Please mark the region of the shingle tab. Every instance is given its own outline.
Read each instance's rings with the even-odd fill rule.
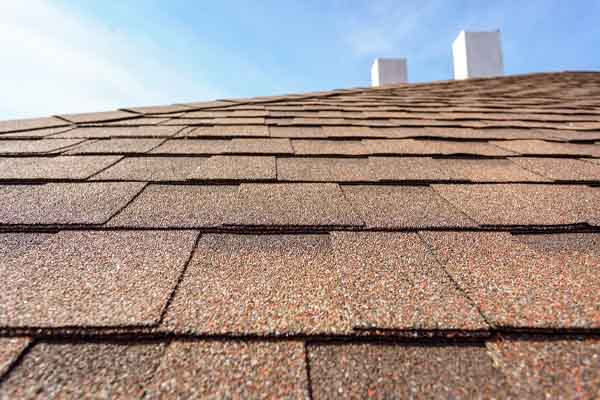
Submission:
[[[381,181],[442,181],[499,182],[549,182],[549,179],[526,170],[506,159],[470,159],[415,157],[370,157],[369,161],[375,175]]]
[[[354,212],[337,184],[329,183],[288,183],[284,184],[242,184],[233,210],[226,215],[227,224],[234,225],[275,226],[341,226],[362,225],[362,222]]]
[[[341,159],[343,158],[318,158],[314,157],[308,158],[291,157],[287,158],[281,157],[277,157],[277,177],[279,181],[331,182],[370,181],[376,179],[370,169],[369,160],[365,158],[361,159],[353,158]]]
[[[49,117],[45,118],[21,119],[14,120],[0,121],[0,132],[9,132],[30,130],[35,129],[56,127],[65,126],[69,125],[69,123],[53,117]]]
[[[369,154],[367,149],[363,142],[359,140],[292,140],[292,145],[295,154],[302,155],[352,155],[357,156]]]
[[[378,399],[397,398],[425,399],[438,398],[506,398],[508,389],[504,376],[494,366],[484,347],[474,346],[425,346],[370,344],[328,344],[308,346],[314,399],[344,398],[374,398]]]
[[[66,126],[65,127],[61,127],[45,128],[32,130],[20,131],[9,133],[0,133],[0,139],[4,139],[8,138],[15,139],[19,138],[26,139],[37,139],[52,136],[62,132],[68,131],[73,128]]]
[[[254,137],[269,137],[269,128],[265,125],[223,125],[221,126],[212,126],[198,127],[184,134],[186,136],[191,138],[196,137],[208,137],[212,136],[217,137],[223,136],[224,137],[245,137],[249,136]]]
[[[600,218],[600,211],[597,206],[600,202],[600,189],[583,186],[564,185],[516,184],[498,184],[494,185],[481,184],[477,185],[433,185],[436,191],[458,209],[482,225],[555,225],[585,223],[589,223]]]
[[[231,144],[230,153],[237,153],[274,154],[292,154],[293,152],[289,139],[283,139],[271,138],[267,139],[253,138],[234,138]]]
[[[401,139],[399,140],[375,139],[367,139],[364,141],[371,154],[387,154],[392,155],[396,154],[423,155],[456,155],[463,154],[468,155],[491,156],[501,156],[514,155],[514,152],[499,148],[487,142],[472,142],[454,141]]]
[[[476,225],[472,220],[451,205],[429,187],[407,186],[384,186],[368,185],[366,186],[343,186],[343,191],[355,210],[359,213],[366,223],[367,227],[374,228],[412,228],[435,227],[472,227]]]
[[[322,128],[325,135],[330,138],[353,138],[373,137],[377,135],[376,131],[366,126],[323,126]]]
[[[199,168],[206,162],[207,157],[134,157],[130,158],[125,158],[115,165],[92,178],[92,180],[125,180],[148,181],[167,181],[186,180]]]
[[[30,140],[1,140],[0,136],[0,155],[9,155],[13,154],[20,155],[43,153],[59,153],[64,149],[82,142],[84,141],[81,139],[52,139]]]
[[[514,152],[526,155],[563,155],[600,157],[600,146],[593,144],[580,144],[553,142],[537,140],[516,140],[514,141],[503,141],[491,142],[498,146]]]
[[[191,175],[191,179],[204,180],[220,180],[224,181],[239,180],[276,180],[276,166],[275,157],[265,156],[214,156],[209,158],[206,162]]]
[[[327,136],[323,131],[320,126],[270,126],[269,129],[271,137],[296,138],[326,138]]]
[[[125,110],[127,111],[150,115],[159,114],[170,114],[180,112],[189,111],[191,108],[188,106],[177,104],[171,105],[148,106],[138,107],[129,107]]]
[[[139,127],[135,126],[129,127],[113,127],[107,126],[105,127],[82,127],[74,129],[68,131],[54,136],[54,137],[59,138],[125,138],[138,137],[142,138],[153,137],[170,137],[175,135],[181,128],[175,127],[165,127],[145,126]]]
[[[526,170],[508,160],[502,159],[469,159],[447,158],[413,157],[369,157],[369,164],[378,180],[383,181],[460,181],[483,182],[547,182],[551,180]]]
[[[139,398],[144,396],[148,383],[152,381],[155,372],[165,351],[165,343],[128,343],[124,344],[106,343],[39,343],[24,358],[22,362],[7,378],[0,387],[0,398],[18,398],[37,399],[60,398]]]
[[[78,124],[78,126],[83,127],[146,127],[150,127],[158,125],[168,121],[170,119],[166,116],[159,117],[138,117],[122,120],[103,122],[94,122]]]
[[[40,343],[33,348],[0,389],[0,398],[61,398],[65,397],[128,398],[307,398],[308,390],[303,343],[295,342],[255,342],[247,343],[236,341],[172,341],[174,342],[108,343],[83,342],[67,343]]]
[[[113,121],[136,118],[140,115],[124,111],[118,111],[112,111],[89,113],[72,114],[64,115],[60,115],[61,118],[74,123],[89,123],[94,122]]]
[[[454,176],[463,178],[473,182],[547,182],[550,180],[543,176],[529,171],[510,161],[520,159],[515,157],[510,160],[502,159],[438,159],[441,168],[449,171]]]
[[[545,158],[537,157],[533,158],[519,157],[514,157],[511,161],[535,173],[554,180],[563,181],[600,181],[600,165],[596,165],[592,163],[575,159],[555,158]]]
[[[0,296],[0,326],[19,327],[110,326],[145,325],[157,323],[164,307],[192,250],[197,234],[193,232],[85,232],[68,231],[58,233],[48,240],[15,258],[4,262],[0,274],[0,281],[7,283]]]
[[[426,129],[431,133],[427,136],[456,139],[500,139],[504,140],[515,139],[549,139],[554,140],[563,138],[557,131],[552,130],[513,128],[481,128],[483,129],[471,128],[434,127]]]
[[[208,227],[221,225],[235,204],[238,186],[204,186],[150,185],[126,208],[109,222],[108,226],[141,227]]]
[[[26,337],[16,337],[14,338],[0,338],[0,378],[2,378],[9,369],[12,364],[16,361],[21,354],[27,347],[31,340]],[[1,388],[0,393],[1,395]]]
[[[495,326],[530,328],[600,328],[598,309],[600,302],[600,277],[597,272],[600,267],[600,234],[528,235],[512,236],[508,233],[474,232],[423,232],[422,236],[434,249],[438,259],[457,283],[477,305],[488,321]]]
[[[161,398],[206,398],[217,399],[221,398],[257,399],[308,398],[308,381],[306,372],[304,346],[301,342],[219,341],[175,341],[170,344],[159,368],[152,379],[152,383],[147,389],[150,397],[160,394]]]
[[[0,224],[102,224],[129,202],[144,187],[144,183],[51,183],[43,185],[34,185],[0,186]]]
[[[60,156],[54,157],[0,158],[0,179],[15,180],[42,179],[86,179],[107,167],[117,162],[121,157],[116,156]]]
[[[587,338],[581,337],[565,338],[558,335],[549,337],[524,336],[519,338],[502,338],[487,344],[488,351],[495,362],[504,373],[511,388],[511,393],[517,398],[573,398],[596,398],[600,385],[600,341],[596,338]]]
[[[175,140],[169,140],[162,144],[150,152],[154,154],[181,154],[188,155],[192,154],[197,155],[211,155],[229,153],[231,148],[231,140],[225,139],[179,139]]]
[[[163,139],[100,139],[102,140],[88,141],[68,151],[68,154],[116,154],[139,153],[146,153],[158,146],[163,142]]]
[[[369,164],[377,180],[384,181],[458,181],[463,180],[466,178],[456,174],[439,160],[428,157],[369,157]]]
[[[165,325],[180,331],[216,334],[230,333],[273,334],[314,333],[351,333],[356,329],[387,328],[391,329],[444,328],[484,329],[486,325],[473,307],[455,288],[419,238],[415,234],[388,233],[336,233],[330,237],[325,235],[203,235],[185,276],[165,317]],[[222,301],[222,293],[238,293],[226,302]]]

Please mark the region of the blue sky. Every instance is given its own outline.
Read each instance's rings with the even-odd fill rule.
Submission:
[[[421,82],[452,78],[451,44],[461,29],[478,30],[501,29],[506,73],[511,74],[542,71],[575,70],[600,70],[600,0],[576,1],[533,0],[509,1],[392,0],[348,1],[336,0],[270,1],[96,0],[6,0],[0,2],[0,46],[2,50],[0,82],[0,119],[111,109],[121,107],[288,93],[368,85],[370,66],[375,57],[408,57],[409,82]]]

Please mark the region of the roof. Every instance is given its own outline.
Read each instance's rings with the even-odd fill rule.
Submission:
[[[110,397],[283,397],[298,398],[377,397],[503,397],[593,398],[600,389],[600,73],[567,72],[205,102],[0,122],[0,308],[0,398],[105,396]]]

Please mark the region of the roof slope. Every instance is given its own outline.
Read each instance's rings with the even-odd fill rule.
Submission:
[[[90,393],[111,397],[288,397],[293,398],[380,397],[510,397],[593,398],[600,388],[600,73],[556,73],[184,104],[0,122],[0,281],[6,283],[0,294],[0,397],[78,397]]]

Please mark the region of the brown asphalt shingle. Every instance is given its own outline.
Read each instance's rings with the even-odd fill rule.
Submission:
[[[270,126],[269,128],[270,136],[276,138],[276,137],[289,138],[326,138],[327,136],[323,131],[323,129],[319,126]]]
[[[197,137],[236,137],[240,136],[267,137],[269,136],[269,128],[265,125],[223,125],[221,126],[213,126],[199,127],[178,136]]]
[[[306,372],[304,347],[301,342],[219,341],[174,341],[168,347],[160,365],[151,380],[152,384],[147,388],[151,398],[155,393],[160,394],[161,398],[201,398],[222,399],[226,398],[253,399],[276,399],[289,398],[308,399],[308,381]]]
[[[176,127],[156,127],[152,126],[140,127],[132,126],[134,127],[85,127],[73,129],[66,132],[53,136],[56,138],[108,138],[153,137],[172,137],[181,129]]]
[[[10,367],[18,358],[30,343],[30,339],[26,337],[16,337],[14,338],[0,338],[0,379],[7,373]],[[1,388],[0,391],[1,394]]]
[[[348,155],[358,156],[370,154],[362,141],[358,140],[316,140],[292,140],[292,145],[295,154],[300,155]]]
[[[547,182],[551,180],[539,174],[529,171],[518,164],[511,162],[520,158],[515,157],[510,160],[504,159],[437,159],[440,168],[450,172],[454,176],[463,178],[472,182]]]
[[[108,226],[135,227],[209,227],[222,225],[236,202],[236,197],[238,190],[238,186],[204,186],[150,185],[129,205],[119,214],[110,220]]]
[[[56,157],[0,158],[0,179],[15,180],[42,179],[86,179],[107,167],[117,162],[121,158],[117,156],[60,156]]]
[[[527,129],[511,128],[488,128],[482,129],[442,127],[434,127],[426,129],[429,133],[427,136],[455,139],[500,139],[504,140],[515,139],[559,139],[563,137],[559,132],[554,130]]]
[[[275,157],[269,156],[212,156],[204,164],[191,174],[190,179],[203,180],[227,181],[234,180],[276,180],[276,164]]]
[[[192,250],[197,234],[191,231],[169,232],[80,232],[73,231],[59,233],[37,246],[5,262],[0,270],[0,281],[7,283],[0,296],[0,327],[28,327],[109,326],[144,325],[157,323],[169,297]]]
[[[137,117],[129,119],[113,121],[105,122],[92,122],[88,124],[80,124],[77,126],[84,127],[128,127],[126,128],[135,127],[151,127],[162,124],[164,122],[168,121],[170,117],[164,116],[159,116],[157,117]]]
[[[448,181],[465,180],[463,176],[458,176],[451,170],[440,160],[427,157],[369,157],[369,164],[377,180],[382,181]]]
[[[204,235],[165,318],[166,327],[188,332],[215,334],[233,333],[240,334],[344,333],[350,333],[356,328],[423,329],[483,329],[487,326],[473,307],[455,288],[422,241],[414,234],[390,233],[337,233],[330,235]],[[237,293],[224,302],[223,293]]]
[[[364,186],[343,186],[343,191],[353,207],[361,216],[368,228],[413,228],[436,227],[472,227],[476,225],[472,220],[451,205],[428,186],[381,186],[368,185]]]
[[[504,232],[424,232],[420,235],[432,246],[438,260],[462,289],[477,305],[488,321],[495,326],[529,328],[600,328],[600,276],[598,272],[600,265],[600,235],[592,234],[536,235],[513,236]]]
[[[143,189],[145,183],[102,183],[52,183],[41,185],[0,185],[0,224],[102,224],[123,207],[137,194]]]
[[[153,398],[308,398],[308,381],[306,372],[304,346],[299,342],[268,342],[172,341],[174,342],[108,343],[80,342],[71,343],[49,342],[36,345],[0,388],[0,398]]]
[[[323,126],[322,129],[325,136],[329,138],[356,138],[371,137],[376,136],[376,132],[369,127],[365,126]]]
[[[433,155],[453,155],[460,154],[486,156],[501,156],[514,155],[515,153],[510,151],[504,150],[486,142],[461,142],[405,139],[397,140],[375,139],[366,139],[364,142],[371,154],[384,154]]]
[[[369,164],[377,180],[382,181],[459,181],[482,182],[547,182],[551,180],[529,171],[506,159],[472,159],[413,157],[369,157]]]
[[[207,157],[133,157],[131,158],[125,158],[115,165],[93,177],[92,180],[125,180],[148,181],[166,181],[185,180],[189,179],[192,174],[206,162]]]
[[[596,338],[577,337],[573,338],[563,338],[559,335],[551,337],[523,337],[514,339],[504,338],[487,343],[488,351],[495,363],[504,373],[511,388],[511,392],[516,398],[589,399],[598,397],[600,384],[600,341]]]
[[[108,111],[106,112],[84,113],[77,114],[61,115],[60,117],[66,120],[76,123],[89,123],[96,122],[113,121],[129,119],[136,118],[140,115],[124,111]]]
[[[210,155],[221,154],[230,152],[231,144],[231,140],[225,139],[188,139],[190,140],[182,139],[180,140],[168,140],[150,152],[154,154],[179,154]]]
[[[22,362],[7,378],[0,386],[0,398],[44,399],[55,398],[107,398],[126,399],[143,397],[147,392],[147,387],[153,380],[155,372],[165,351],[165,343],[130,343],[122,344],[110,343],[39,343],[24,358]]]
[[[314,400],[336,398],[371,399],[408,398],[412,399],[506,398],[508,390],[505,377],[494,365],[485,348],[477,346],[425,346],[370,344],[324,344],[308,346]]]
[[[564,143],[535,140],[516,140],[514,141],[498,141],[492,142],[497,146],[524,155],[560,155],[583,156],[600,157],[600,146],[595,144],[582,144]]]
[[[46,153],[58,153],[71,146],[81,143],[84,139],[52,139],[30,140],[3,140],[0,135],[0,155],[12,155]]]
[[[585,223],[592,223],[600,218],[600,210],[597,206],[600,202],[600,189],[584,186],[567,185],[513,184],[480,184],[476,185],[433,185],[434,190],[454,206],[482,225],[555,225]]]
[[[293,152],[289,139],[281,139],[274,138],[270,139],[250,138],[234,138],[231,144],[230,153],[237,153],[274,154],[292,154]]]
[[[313,157],[309,158],[291,157],[277,157],[277,177],[279,181],[331,182],[371,181],[375,179],[374,175],[370,169],[369,160],[365,158],[360,159],[352,158],[321,158]]]
[[[69,125],[69,123],[54,117],[49,117],[45,118],[21,119],[14,120],[0,121],[0,133],[6,132],[23,131],[35,129],[56,127],[65,126]]]
[[[600,165],[581,160],[574,159],[552,158],[543,158],[537,157],[533,158],[519,157],[513,157],[511,161],[530,171],[554,180],[563,181],[600,181]]]
[[[230,225],[278,226],[355,226],[363,224],[362,220],[356,215],[337,184],[329,183],[291,183],[287,184],[242,184],[235,202],[235,207],[225,215],[226,223]]]
[[[26,139],[35,139],[53,136],[59,133],[71,130],[72,128],[68,126],[60,127],[38,129],[32,130],[20,131],[9,133],[0,133],[0,139],[12,138],[17,139],[17,138]]]
[[[68,154],[115,154],[138,153],[146,153],[158,146],[162,143],[164,139],[102,139],[100,140],[91,140],[79,145],[68,151]]]

